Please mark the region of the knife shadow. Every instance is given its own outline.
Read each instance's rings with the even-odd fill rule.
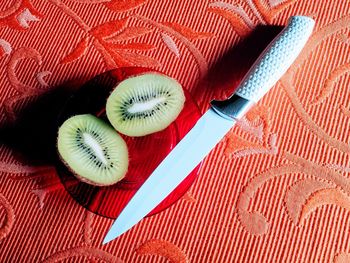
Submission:
[[[215,60],[213,64],[210,66],[207,74],[194,88],[191,93],[193,97],[204,111],[209,107],[210,100],[215,99],[222,100],[228,98],[236,89],[242,79],[258,57],[267,46],[273,39],[284,28],[281,26],[257,26],[248,36],[225,52],[222,56]]]

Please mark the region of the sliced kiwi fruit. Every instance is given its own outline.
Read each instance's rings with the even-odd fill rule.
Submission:
[[[121,180],[127,172],[128,166],[128,152],[126,144],[119,134],[109,125],[102,120],[90,114],[72,116],[64,122],[59,129],[57,145],[59,154],[62,160],[75,176],[82,181],[93,185],[102,186],[111,185]]]
[[[163,130],[177,118],[184,106],[185,96],[181,85],[174,79],[158,73],[146,73],[141,75],[135,76],[124,80],[118,84],[107,100],[106,109],[107,116],[110,122],[116,130],[123,134],[130,136],[142,136]]]

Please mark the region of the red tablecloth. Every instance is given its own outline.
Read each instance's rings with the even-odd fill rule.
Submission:
[[[25,153],[6,141],[0,146],[0,262],[101,262],[219,262],[350,262],[349,221],[350,199],[350,147],[349,143],[350,127],[349,73],[350,69],[350,2],[346,0],[209,0],[174,0],[3,0],[0,4],[0,136],[9,123],[16,123],[19,113],[43,95],[70,80],[75,80],[72,86],[107,70],[125,66],[143,66],[160,70],[177,79],[189,90],[203,113],[212,98],[224,98],[231,93],[255,58],[292,15],[301,14],[313,17],[316,21],[316,28],[309,42],[295,64],[268,94],[225,138],[204,161],[198,179],[184,197],[168,209],[143,221],[126,234],[105,246],[100,243],[113,221],[93,214],[77,204],[61,186],[53,166],[30,161],[30,151]],[[33,138],[40,145],[40,136],[17,131],[18,145],[26,149],[26,138]]]

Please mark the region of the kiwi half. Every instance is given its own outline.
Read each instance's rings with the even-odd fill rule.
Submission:
[[[110,122],[117,131],[129,136],[142,136],[163,130],[171,123],[175,120],[183,108],[185,100],[185,96],[181,85],[174,79],[158,73],[148,73],[128,78],[118,84],[107,100],[106,109],[107,116]]]
[[[74,174],[80,180],[93,185],[104,186],[111,185],[121,180],[127,172],[128,166],[128,152],[126,144],[117,132],[109,125],[95,116],[88,114],[72,116],[64,122],[59,129],[57,145],[59,154],[65,164]]]

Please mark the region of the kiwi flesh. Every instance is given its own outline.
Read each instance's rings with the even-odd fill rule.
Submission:
[[[84,114],[71,117],[64,122],[60,127],[58,133],[57,148],[61,159],[77,178],[82,181],[93,185],[102,186],[111,185],[121,180],[126,174],[128,167],[128,150],[125,142],[117,132],[108,124],[102,120],[90,114]]]
[[[183,108],[185,100],[185,96],[181,85],[174,79],[158,73],[146,73],[144,74],[135,76],[124,80],[117,85],[107,100],[106,109],[107,117],[114,128],[121,133],[130,136],[142,136],[163,130],[175,120]]]

